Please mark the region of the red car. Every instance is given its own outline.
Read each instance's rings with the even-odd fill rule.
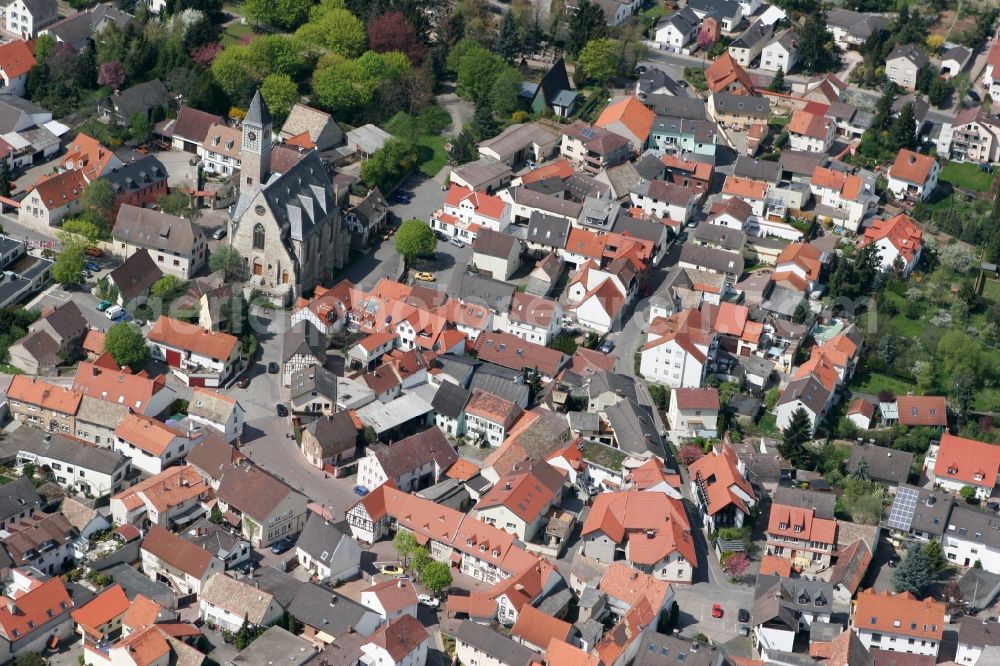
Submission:
[[[714,604],[711,613],[713,618],[722,618],[724,613],[721,604]]]
[[[236,383],[239,388],[244,389],[248,387],[250,383],[250,376],[243,376]]]

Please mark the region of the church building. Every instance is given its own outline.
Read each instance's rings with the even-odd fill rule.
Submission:
[[[344,265],[349,247],[349,234],[344,230],[328,173],[315,152],[311,151],[281,173],[273,172],[271,162],[273,143],[272,122],[265,102],[257,90],[242,126],[240,196],[231,213],[230,243],[245,260],[245,280],[253,288],[280,303],[286,304],[312,289]]]

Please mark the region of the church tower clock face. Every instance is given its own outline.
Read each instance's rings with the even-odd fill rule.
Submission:
[[[252,131],[251,130],[248,134],[248,138],[251,142],[256,141],[256,133]]]

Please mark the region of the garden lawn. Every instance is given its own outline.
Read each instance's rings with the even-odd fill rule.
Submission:
[[[447,140],[445,136],[424,134],[417,137],[415,144],[417,155],[417,161],[418,167],[423,174],[429,177],[433,177],[445,166],[447,159],[447,154],[444,147]]]
[[[994,170],[984,171],[980,170],[977,164],[972,163],[950,162],[943,167],[940,176],[940,180],[951,184],[957,188],[980,192],[988,192],[996,175]]]
[[[872,373],[865,375],[859,373],[853,378],[851,391],[876,395],[883,390],[887,390],[897,395],[904,395],[915,390],[916,385],[879,373]]]
[[[235,44],[239,44],[243,43],[244,38],[251,38],[256,35],[252,27],[241,23],[237,21],[228,26],[221,36],[221,42],[224,47]]]
[[[1000,281],[993,279],[986,279],[983,292],[983,297],[996,303],[1000,303]]]

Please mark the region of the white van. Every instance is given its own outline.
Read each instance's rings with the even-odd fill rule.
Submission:
[[[106,310],[105,313],[108,319],[113,321],[121,318],[125,315],[125,311],[121,306],[113,305]]]

